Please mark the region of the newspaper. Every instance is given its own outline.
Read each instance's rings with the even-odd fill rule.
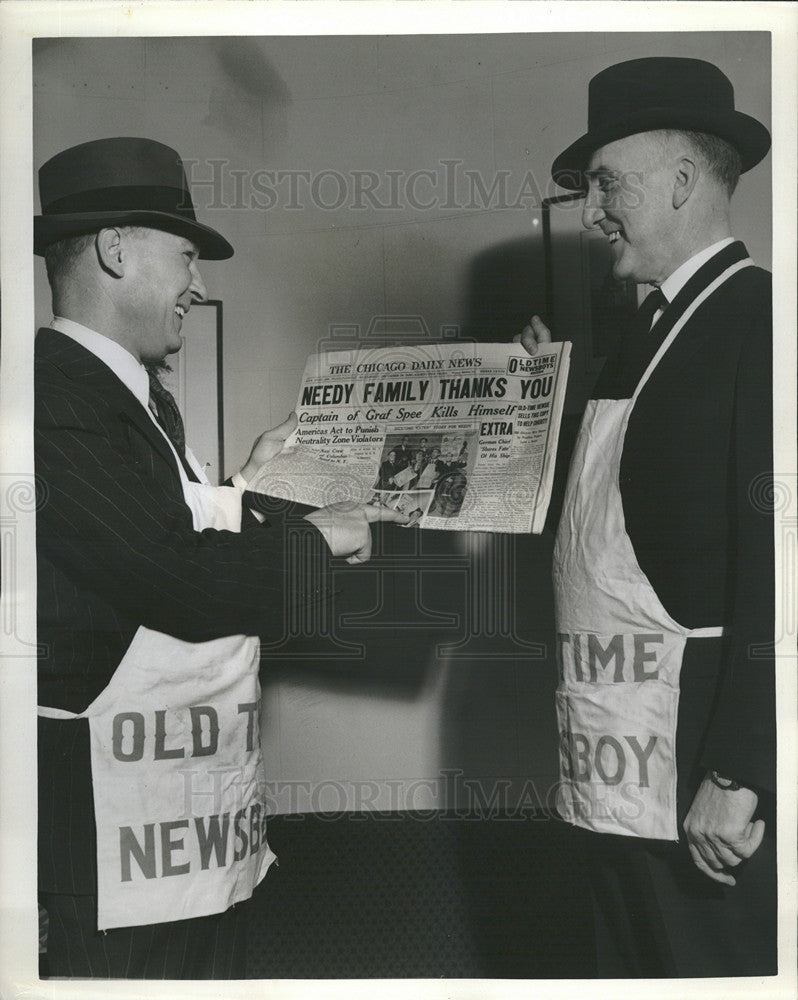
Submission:
[[[296,407],[298,425],[282,452],[259,471],[249,489],[319,507],[345,499],[397,508],[422,528],[501,532],[541,532],[549,504],[559,430],[569,364],[570,342],[551,344],[532,357],[516,344],[444,343],[344,351],[312,355],[307,360]]]

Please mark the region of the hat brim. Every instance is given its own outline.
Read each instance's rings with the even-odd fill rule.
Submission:
[[[52,243],[68,237],[96,232],[105,227],[117,225],[138,225],[161,230],[190,239],[198,246],[200,259],[213,260],[222,260],[230,258],[234,252],[232,245],[216,231],[198,222],[168,213],[136,210],[123,212],[104,212],[42,215],[34,217],[34,254],[41,256]]]
[[[663,129],[675,129],[705,132],[726,140],[739,151],[742,161],[742,172],[749,170],[761,161],[769,151],[771,143],[770,135],[766,127],[752,117],[736,111],[721,112],[687,108],[657,107],[646,109],[583,135],[555,159],[551,170],[553,181],[570,191],[584,190],[586,186],[584,174],[592,154],[604,145],[638,133]]]

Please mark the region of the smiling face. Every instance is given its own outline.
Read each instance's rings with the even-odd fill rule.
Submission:
[[[126,347],[144,363],[161,361],[168,355],[179,351],[182,345],[181,333],[183,317],[193,303],[206,299],[207,293],[198,269],[198,248],[193,242],[181,236],[153,229],[142,229],[134,233],[128,233],[124,243],[125,269],[118,304],[126,333]]]
[[[613,275],[618,279],[631,279],[639,283],[662,283],[685,258],[680,246],[680,221],[674,207],[674,166],[670,158],[650,132],[631,136],[603,146],[593,154],[586,174],[589,186],[581,220],[587,228],[599,227],[609,239],[613,256]]]

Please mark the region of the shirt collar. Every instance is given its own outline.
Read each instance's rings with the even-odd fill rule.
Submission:
[[[149,377],[145,368],[132,354],[119,344],[107,337],[75,321],[61,317],[54,317],[50,325],[54,329],[73,339],[106,365],[147,409],[149,401]]]
[[[669,303],[673,302],[676,296],[691,278],[703,265],[724,248],[734,242],[734,237],[728,237],[713,244],[700,251],[682,264],[660,285],[660,289]]]

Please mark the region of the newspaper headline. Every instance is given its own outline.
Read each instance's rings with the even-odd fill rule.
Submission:
[[[570,342],[551,344],[532,357],[516,344],[442,343],[317,354],[308,358],[297,400],[298,425],[282,453],[262,468],[250,488],[263,493],[320,507],[346,499],[398,508],[422,528],[506,532],[541,532],[548,507],[570,355]]]

